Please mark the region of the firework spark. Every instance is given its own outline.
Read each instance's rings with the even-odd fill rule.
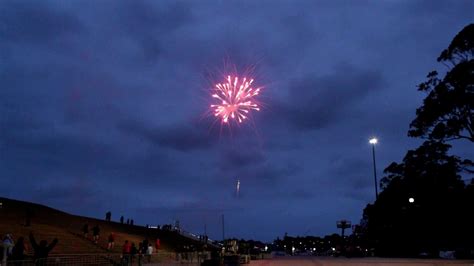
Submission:
[[[221,121],[225,123],[229,122],[229,118],[237,120],[240,123],[247,118],[250,111],[253,110],[259,111],[260,109],[256,102],[252,99],[259,94],[261,88],[252,87],[253,79],[247,80],[246,78],[240,79],[236,77],[227,76],[227,83],[220,83],[215,85],[213,97],[220,102],[217,104],[212,104],[211,107],[213,109],[215,117],[220,117]]]

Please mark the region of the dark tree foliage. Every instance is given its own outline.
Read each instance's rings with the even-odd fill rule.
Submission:
[[[386,176],[380,181],[383,189],[374,205],[368,205],[364,211],[364,219],[368,219],[367,236],[378,249],[378,255],[397,256],[415,256],[421,252],[426,251],[435,254],[441,249],[454,249],[469,246],[474,235],[472,229],[470,216],[474,208],[471,200],[473,191],[466,188],[460,174],[472,172],[473,163],[467,159],[463,161],[457,157],[447,155],[449,145],[433,141],[427,141],[417,149],[409,151],[401,163],[393,163],[384,170]],[[410,203],[408,198],[414,198],[414,202]]]
[[[380,186],[383,190],[374,204],[368,204],[363,213],[364,229],[364,238],[369,245],[375,247],[378,255],[395,256],[416,256],[422,252],[427,252],[436,257],[440,250],[457,250],[457,257],[469,257],[470,250],[474,250],[474,230],[471,217],[474,212],[474,163],[469,160],[462,160],[456,156],[447,155],[450,148],[446,141],[457,139],[467,139],[474,143],[474,24],[470,24],[455,36],[448,48],[441,53],[437,60],[450,68],[443,79],[434,71],[428,74],[428,80],[418,86],[419,90],[427,93],[422,106],[416,110],[416,118],[411,122],[408,136],[428,139],[418,149],[408,151],[401,163],[392,163],[384,171],[385,176],[381,179]],[[471,184],[465,185],[463,179],[471,178]],[[411,197],[415,202],[408,202]]]
[[[450,69],[442,80],[438,77],[438,73],[434,71],[428,74],[427,81],[422,83],[418,86],[418,90],[428,93],[422,105],[416,112],[416,117],[411,123],[408,135],[412,137],[421,137],[433,140],[440,140],[467,139],[474,143],[474,30],[474,24],[470,24],[457,34],[447,49],[443,51],[437,60],[450,67]]]

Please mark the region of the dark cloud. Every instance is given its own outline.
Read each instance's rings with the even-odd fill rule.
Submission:
[[[377,71],[367,71],[354,68],[346,65],[336,67],[332,74],[324,76],[316,77],[309,76],[295,83],[289,90],[290,95],[287,102],[281,103],[279,113],[286,117],[290,124],[301,130],[320,129],[324,128],[332,124],[338,123],[347,115],[351,112],[351,107],[356,103],[365,97],[371,92],[376,92],[382,89],[383,81],[382,74]]]
[[[0,4],[0,37],[3,41],[22,42],[31,42],[29,43],[43,42],[59,38],[66,34],[73,34],[83,30],[83,26],[79,19],[72,13],[65,11],[60,8],[56,8],[42,1],[3,1]]]
[[[266,158],[262,151],[256,147],[253,146],[239,145],[241,147],[245,146],[249,148],[242,149],[238,147],[225,148],[222,155],[220,159],[221,161],[220,166],[221,164],[221,169],[225,171],[238,168],[244,168],[254,166],[265,162]]]
[[[168,127],[161,127],[151,128],[137,122],[125,122],[119,124],[119,129],[123,130],[128,133],[132,134],[137,138],[146,140],[156,144],[162,147],[184,152],[195,150],[207,149],[211,148],[214,142],[210,132],[206,132],[200,125],[187,125],[189,124],[172,125]]]

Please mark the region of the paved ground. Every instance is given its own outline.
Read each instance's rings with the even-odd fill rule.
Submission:
[[[339,266],[341,265],[345,266],[352,265],[361,266],[365,265],[382,266],[410,266],[421,265],[425,266],[460,265],[458,266],[465,265],[474,266],[474,261],[443,260],[433,259],[400,259],[378,258],[353,258],[349,259],[345,258],[337,258],[307,257],[280,257],[272,259],[266,260],[251,261],[250,266]]]

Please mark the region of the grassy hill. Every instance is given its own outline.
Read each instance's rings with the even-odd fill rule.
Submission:
[[[202,244],[192,239],[185,237],[174,231],[146,228],[142,226],[134,226],[74,215],[69,214],[43,205],[10,199],[0,197],[1,208],[0,209],[0,235],[3,239],[4,234],[12,234],[15,241],[22,235],[27,240],[30,232],[32,231],[37,241],[46,240],[50,243],[54,238],[58,238],[59,242],[51,253],[51,256],[69,254],[121,253],[122,244],[127,240],[137,244],[147,238],[153,245],[158,237],[161,243],[161,247],[159,253],[169,257],[173,257],[176,250],[180,250],[184,246],[192,246],[198,249],[202,249]],[[89,225],[90,235],[92,234],[91,229],[97,224],[100,228],[100,240],[96,245],[89,239],[83,237],[81,230],[85,223]],[[112,231],[115,235],[115,248],[109,252],[106,248],[107,244],[107,238]],[[31,218],[31,226],[25,226],[26,218],[28,214]],[[30,252],[31,254],[31,244],[26,240]]]

